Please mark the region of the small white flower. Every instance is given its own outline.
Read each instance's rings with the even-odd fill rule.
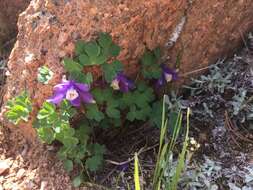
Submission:
[[[190,142],[192,145],[196,145],[197,143],[195,139],[191,139]]]

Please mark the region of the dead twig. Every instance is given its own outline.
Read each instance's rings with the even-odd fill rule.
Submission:
[[[193,74],[206,70],[210,68],[210,66],[206,66],[208,67],[205,67],[198,69],[185,73],[178,75],[181,77],[186,77],[192,74]]]
[[[132,156],[132,157],[125,161],[121,162],[114,161],[110,160],[105,160],[106,162],[111,164],[119,166],[127,164],[134,160],[134,156]],[[158,143],[150,147],[144,148],[146,147],[142,147],[137,153],[138,156],[143,153],[155,148],[156,147],[159,145]]]

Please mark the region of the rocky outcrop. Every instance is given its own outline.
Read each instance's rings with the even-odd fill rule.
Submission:
[[[30,1],[31,0],[1,0],[0,3],[0,10],[1,8],[0,15],[0,45],[6,41],[11,39],[15,37],[16,36],[17,28],[17,24],[18,16],[21,12],[25,10],[25,9],[28,5]]]
[[[111,34],[114,41],[122,47],[122,51],[118,58],[123,62],[129,75],[134,75],[138,69],[138,60],[146,48],[152,49],[158,46],[162,47],[165,54],[165,61],[169,62],[173,65],[179,62],[181,76],[186,76],[193,71],[206,66],[212,63],[221,56],[233,51],[241,42],[242,35],[253,26],[253,2],[242,0],[220,0],[204,1],[196,0],[192,1],[180,0],[175,1],[171,0],[141,0],[137,1],[127,0],[122,1],[104,0],[32,0],[28,8],[20,16],[18,24],[19,30],[17,41],[10,57],[8,64],[10,75],[7,79],[6,88],[4,99],[6,100],[16,95],[23,89],[27,89],[31,96],[33,101],[34,111],[33,116],[44,100],[52,95],[52,87],[59,82],[64,71],[61,63],[61,59],[66,56],[72,56],[74,52],[74,45],[77,39],[89,40],[96,37],[98,32],[103,31]],[[44,85],[37,82],[37,68],[43,65],[47,65],[55,73],[53,78],[48,85]],[[34,133],[30,123],[19,126],[27,136],[33,136]],[[97,75],[99,75],[99,71],[95,69],[91,70]]]

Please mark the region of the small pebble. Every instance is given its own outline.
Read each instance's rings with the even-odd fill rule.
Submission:
[[[40,190],[46,190],[46,187],[48,183],[47,181],[42,181],[41,183]]]
[[[22,168],[17,172],[16,178],[17,177],[19,179],[21,179],[24,175],[26,170]]]
[[[10,162],[7,160],[1,160],[0,163],[0,175],[1,175],[8,170],[9,170],[10,166]]]
[[[26,184],[26,188],[29,190],[32,190],[33,189],[35,185],[32,181],[28,181]]]

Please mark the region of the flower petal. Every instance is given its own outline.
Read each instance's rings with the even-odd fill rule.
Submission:
[[[80,107],[81,103],[81,99],[79,95],[76,99],[70,101],[71,104],[76,107]]]
[[[156,86],[159,87],[163,86],[166,82],[163,76],[159,78],[156,83]]]
[[[131,80],[127,79],[125,75],[121,73],[119,73],[115,79],[113,79],[118,81],[118,84],[120,91],[125,92],[127,92],[134,88],[134,84]]]
[[[129,91],[129,87],[128,84],[121,81],[120,81],[119,85],[120,89],[120,91],[124,92],[128,92]]]
[[[95,101],[91,93],[87,92],[84,92],[80,93],[80,95],[84,103],[95,103]]]
[[[54,104],[58,104],[65,98],[65,94],[63,93],[55,93],[55,95],[47,100],[49,102]]]
[[[56,93],[59,92],[66,92],[68,89],[69,88],[71,87],[71,83],[68,81],[66,82],[65,82],[58,84],[55,86],[54,85],[54,90]]]
[[[74,83],[75,88],[76,88],[81,91],[84,92],[88,92],[90,89],[89,85],[80,83]]]
[[[111,86],[114,90],[119,90],[120,89],[119,85],[119,81],[116,77],[111,83],[110,87]]]

